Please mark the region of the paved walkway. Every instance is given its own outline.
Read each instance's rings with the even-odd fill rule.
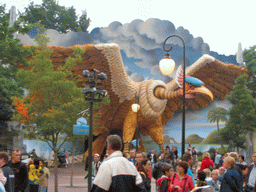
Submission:
[[[88,192],[87,186],[88,182],[87,179],[84,179],[85,172],[84,163],[76,163],[78,164],[74,164],[73,179],[73,186],[71,186],[71,165],[70,165],[66,168],[58,168],[58,191],[61,192]],[[48,192],[54,192],[54,172],[53,168],[50,168],[50,178],[48,182]],[[157,191],[155,189],[155,181],[156,180],[152,179],[152,187],[151,191],[153,192]]]
[[[84,163],[76,163],[78,164],[74,164],[73,179],[73,186],[71,186],[71,171],[72,173],[71,165],[70,165],[66,168],[58,168],[58,188],[59,192],[63,192],[61,191],[68,192],[87,192],[87,183],[88,181],[84,179],[85,172]],[[54,169],[52,168],[50,168],[50,178],[48,182],[48,192],[54,192]]]

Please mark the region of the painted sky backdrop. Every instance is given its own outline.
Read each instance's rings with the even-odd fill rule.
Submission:
[[[256,25],[254,25],[256,1],[254,0],[247,0],[243,1],[239,0],[217,0],[213,1],[207,0],[183,0],[179,1],[175,0],[128,0],[130,1],[118,0],[82,0],[84,1],[76,0],[56,0],[60,5],[68,7],[72,6],[76,9],[78,14],[81,14],[82,10],[87,10],[88,16],[91,20],[89,31],[90,31],[97,27],[106,27],[115,20],[123,24],[132,22],[133,20],[138,19],[145,21],[150,18],[158,18],[158,19],[171,21],[176,27],[182,26],[186,29],[189,29],[190,33],[195,37],[203,37],[205,43],[206,43],[210,46],[210,50],[217,52],[220,54],[233,55],[237,52],[238,43],[242,43],[242,48],[247,48],[256,44]],[[14,4],[18,10],[23,11],[24,7],[28,5],[31,0],[1,0],[1,4],[6,4],[8,9]],[[34,0],[35,4],[41,4],[42,0]]]

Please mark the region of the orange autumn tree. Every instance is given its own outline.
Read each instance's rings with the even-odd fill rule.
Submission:
[[[25,89],[29,91],[25,98],[21,98],[15,97],[13,104],[16,110],[15,119],[25,124],[24,127],[30,135],[36,138],[47,142],[54,152],[55,176],[55,191],[58,191],[57,162],[57,152],[66,140],[73,135],[73,125],[76,124],[77,114],[89,107],[88,106],[85,101],[82,93],[82,89],[76,86],[76,81],[72,76],[71,67],[76,64],[76,62],[81,60],[81,56],[82,50],[78,49],[79,48],[74,49],[74,57],[68,59],[65,65],[60,67],[55,71],[50,57],[52,50],[47,47],[47,39],[41,29],[37,40],[39,47],[33,57],[29,62],[30,70],[20,69],[17,74],[17,77],[20,81]]]
[[[16,113],[17,111],[16,118],[21,123],[29,124],[32,121],[28,118],[30,118],[28,115],[28,110],[27,112],[28,107],[25,107],[24,101],[26,101],[22,98],[14,97],[13,107],[14,105],[15,109]]]

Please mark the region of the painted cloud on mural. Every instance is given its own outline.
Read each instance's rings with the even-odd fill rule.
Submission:
[[[182,27],[176,29],[173,23],[169,21],[152,18],[145,21],[139,20],[135,20],[130,23],[122,24],[116,21],[111,23],[108,27],[101,28],[100,31],[102,35],[102,39],[106,42],[111,43],[113,42],[118,44],[121,50],[125,53],[127,57],[132,58],[139,60],[134,63],[141,68],[149,68],[152,75],[156,75],[160,78],[166,82],[169,82],[171,79],[162,75],[158,67],[158,63],[160,59],[164,56],[164,52],[162,49],[163,43],[166,38],[167,37],[174,34],[181,36],[184,40],[186,45],[187,52],[189,53],[191,49],[195,52],[198,52],[197,59],[205,53],[209,54],[210,50],[209,45],[205,43],[201,37],[194,38],[192,34],[187,30]],[[179,47],[183,47],[181,40],[177,38],[170,38],[167,43],[170,44],[178,45]],[[176,57],[178,65],[182,63],[182,54],[177,54],[178,49],[174,49],[169,53],[174,53],[174,58]],[[190,59],[186,58],[188,63],[192,63]]]

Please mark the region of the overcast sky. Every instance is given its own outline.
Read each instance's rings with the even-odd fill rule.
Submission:
[[[87,10],[88,16],[91,20],[89,31],[96,27],[107,27],[112,21],[118,21],[123,24],[128,23],[136,19],[140,19],[145,21],[149,18],[156,18],[170,21],[175,25],[176,29],[181,26],[188,30],[195,37],[202,37],[205,43],[209,45],[211,50],[225,55],[236,54],[238,46],[238,43],[242,43],[242,48],[248,48],[251,46],[256,45],[256,35],[255,14],[256,0],[247,0],[243,1],[239,0],[217,0],[213,1],[205,0],[179,0],[131,0],[127,1],[121,0],[81,0],[59,0],[59,4],[68,7],[73,5],[80,15],[82,10]],[[31,1],[27,0],[1,0],[1,3],[5,3],[8,9],[14,4],[18,10],[22,10]],[[42,0],[34,0],[35,4],[41,4]]]

